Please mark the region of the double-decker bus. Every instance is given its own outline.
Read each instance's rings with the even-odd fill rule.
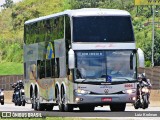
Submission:
[[[32,103],[32,107],[36,110],[52,110],[54,106],[58,105],[61,112],[62,111],[71,111],[78,106],[81,111],[93,111],[96,106],[110,105],[111,111],[124,111],[127,103],[133,103],[136,99],[137,77],[137,69],[138,65],[143,66],[144,64],[144,58],[143,53],[140,49],[136,49],[135,41],[132,23],[130,14],[127,11],[110,9],[88,8],[83,8],[85,9],[70,10],[26,21],[24,27],[24,79],[26,100]]]

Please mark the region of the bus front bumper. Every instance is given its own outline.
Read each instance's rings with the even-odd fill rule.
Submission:
[[[134,93],[130,94],[118,94],[102,95],[89,95],[91,94],[86,95],[76,94],[74,100],[76,105],[77,104],[90,104],[105,105],[109,105],[115,103],[134,103],[136,99],[136,94]]]

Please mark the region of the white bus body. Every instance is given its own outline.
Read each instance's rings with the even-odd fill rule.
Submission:
[[[58,105],[61,111],[71,111],[74,107],[78,107],[83,111],[92,111],[97,106],[110,105],[111,111],[124,111],[125,109],[126,103],[132,103],[136,100],[137,78],[137,64],[138,59],[132,24],[130,15],[127,11],[107,9],[91,8],[84,9],[68,10],[60,13],[42,17],[31,20],[25,22],[24,45],[24,64],[26,100],[32,103],[34,110],[52,110],[54,105]],[[142,51],[140,57],[144,57]],[[139,58],[139,60],[144,60],[143,58]],[[143,61],[139,61],[139,63],[144,63]]]

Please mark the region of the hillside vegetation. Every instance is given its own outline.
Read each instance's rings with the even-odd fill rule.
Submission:
[[[139,47],[145,52],[146,66],[150,66],[151,64],[151,57],[152,29],[151,23],[152,17],[152,6],[145,6],[141,7],[134,6],[134,0],[80,0],[23,0],[23,1],[13,5],[1,11],[0,16],[0,62],[4,61],[3,62],[3,64],[10,62],[22,63],[23,61],[23,25],[25,21],[31,19],[59,12],[68,9],[87,8],[94,7],[105,8],[120,9],[124,9],[130,12],[132,17],[135,35],[136,40],[137,44],[137,48]],[[159,26],[155,28],[156,33],[155,34],[155,65],[160,65],[160,28],[160,23]],[[159,18],[160,16],[160,15],[159,6],[156,6],[156,12],[157,10],[156,15],[155,20],[160,22]],[[22,70],[20,73],[23,73],[22,65],[21,66],[20,70]]]
[[[23,74],[23,67],[22,63],[10,62],[1,62],[0,69],[0,75],[10,75],[17,74],[15,75]]]

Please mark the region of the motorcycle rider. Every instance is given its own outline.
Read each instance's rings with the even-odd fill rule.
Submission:
[[[148,80],[145,75],[145,73],[143,73],[139,75],[138,78],[140,84],[142,81],[143,81],[147,83],[150,90],[152,86],[149,78]]]
[[[14,102],[14,100],[16,89],[16,83],[14,83],[13,82],[12,87],[14,90],[12,98],[12,102]]]
[[[20,89],[23,89],[24,88],[22,80],[19,80],[19,85]]]
[[[152,85],[149,79],[146,78],[145,73],[141,73],[143,74],[139,74],[138,79],[139,83],[137,87],[137,97],[139,97],[139,93],[140,95],[139,90],[140,86],[143,81],[147,83],[148,85],[148,87],[149,91],[152,87]],[[149,93],[148,99],[149,103],[150,103],[149,99],[150,95]]]

